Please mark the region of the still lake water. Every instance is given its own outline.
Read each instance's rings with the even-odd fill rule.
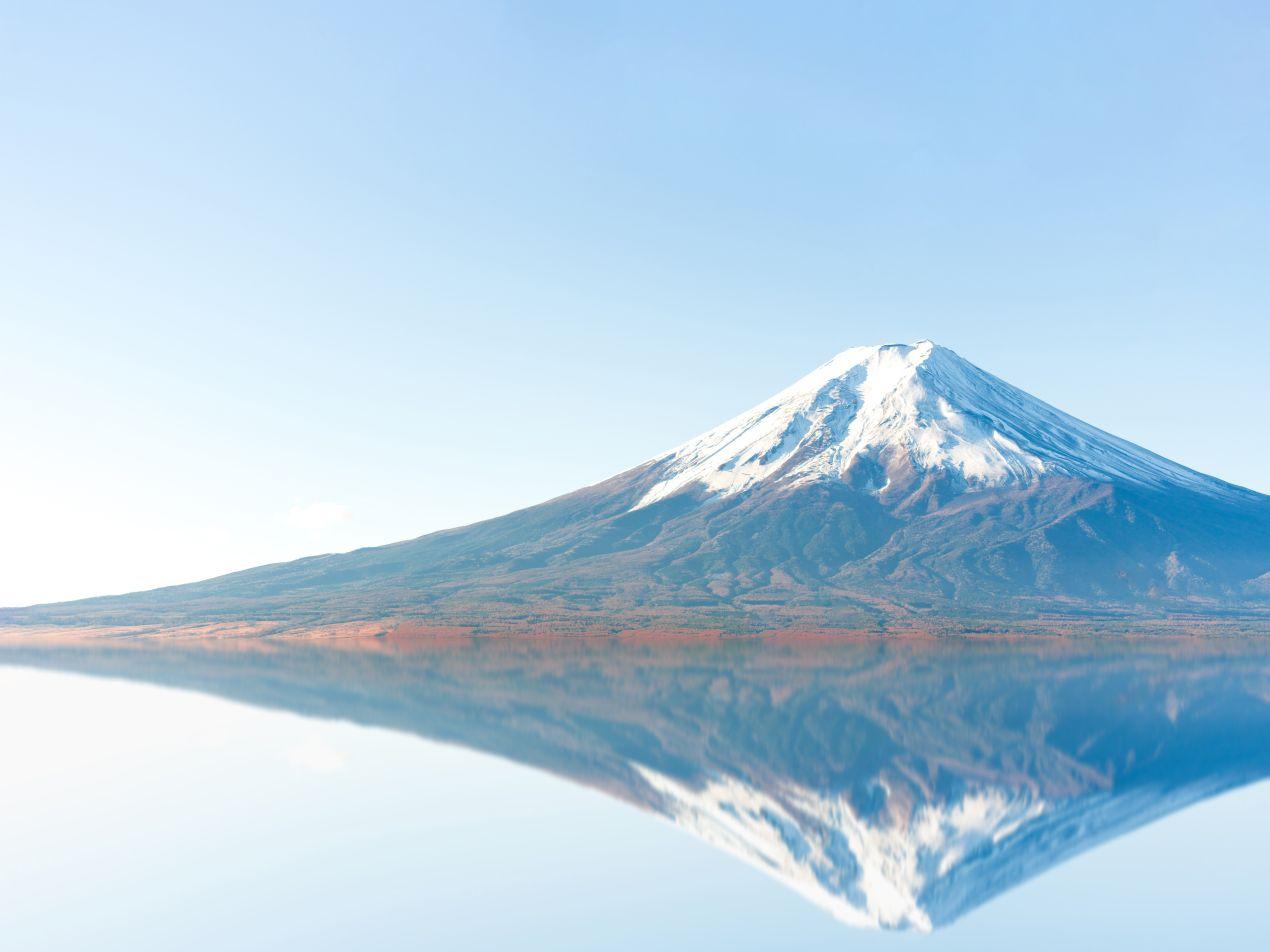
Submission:
[[[539,643],[476,640],[411,644],[163,643],[142,640],[0,647],[0,941],[2,949],[714,949],[1068,949],[1134,941],[1159,949],[1270,949],[1270,677],[1270,645],[1213,641],[894,644],[875,642]]]

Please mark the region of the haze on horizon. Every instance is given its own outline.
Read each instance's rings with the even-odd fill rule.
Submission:
[[[1265,435],[1270,167],[1270,15],[1262,4],[972,7],[927,19],[920,10],[656,5],[536,9],[477,3],[380,6],[371,12],[228,3],[200,12],[124,4],[96,10],[52,4],[0,10],[0,197],[8,226],[0,235],[0,423],[8,452],[0,474],[0,606],[149,588],[318,552],[382,543],[501,514],[620,472],[732,416],[849,346],[930,338],[1079,418],[1205,473],[1267,493],[1270,451]]]

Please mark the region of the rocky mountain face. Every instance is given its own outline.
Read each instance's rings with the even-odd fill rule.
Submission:
[[[0,612],[0,622],[125,623],[292,617],[331,620],[406,615],[442,624],[545,623],[566,619],[618,626],[708,624],[736,627],[783,625],[870,627],[948,617],[1103,612],[1258,611],[1270,593],[1270,498],[1187,468],[1083,423],[972,365],[945,347],[924,343],[849,349],[765,402],[687,443],[604,482],[510,515],[396,544],[253,569],[209,581],[125,596]]]

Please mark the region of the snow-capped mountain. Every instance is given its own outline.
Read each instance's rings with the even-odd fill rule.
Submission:
[[[1203,475],[1077,420],[978,368],[946,348],[926,342],[847,349],[767,401],[671,451],[601,483],[502,517],[392,545],[254,569],[199,583],[125,596],[0,612],[0,623],[184,622],[211,619],[355,619],[407,616],[443,624],[503,627],[538,624],[610,627],[709,626],[744,628],[796,625],[876,628],[952,619],[1114,611],[1128,618],[1177,611],[1225,613],[1270,610],[1270,497]]]
[[[1188,469],[1073,418],[974,366],[947,349],[924,340],[915,344],[856,347],[843,352],[771,398],[657,459],[665,472],[635,506],[647,506],[695,484],[723,496],[743,492],[764,481],[797,483],[838,478],[884,496],[890,487],[889,473],[897,467],[954,473],[970,489],[1030,484],[1046,474],[1133,483],[1156,489],[1178,487],[1227,497],[1233,487]]]

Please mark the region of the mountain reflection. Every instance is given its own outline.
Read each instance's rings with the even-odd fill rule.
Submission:
[[[1055,638],[1012,643],[711,640],[707,642],[471,639],[307,643],[267,639],[212,642],[125,638],[58,645],[23,643],[0,646],[0,661],[172,685],[308,715],[401,729],[540,767],[645,807],[760,868],[851,924],[901,928],[938,926],[1081,850],[1198,800],[1270,774],[1270,646],[1202,640],[1083,642]]]

